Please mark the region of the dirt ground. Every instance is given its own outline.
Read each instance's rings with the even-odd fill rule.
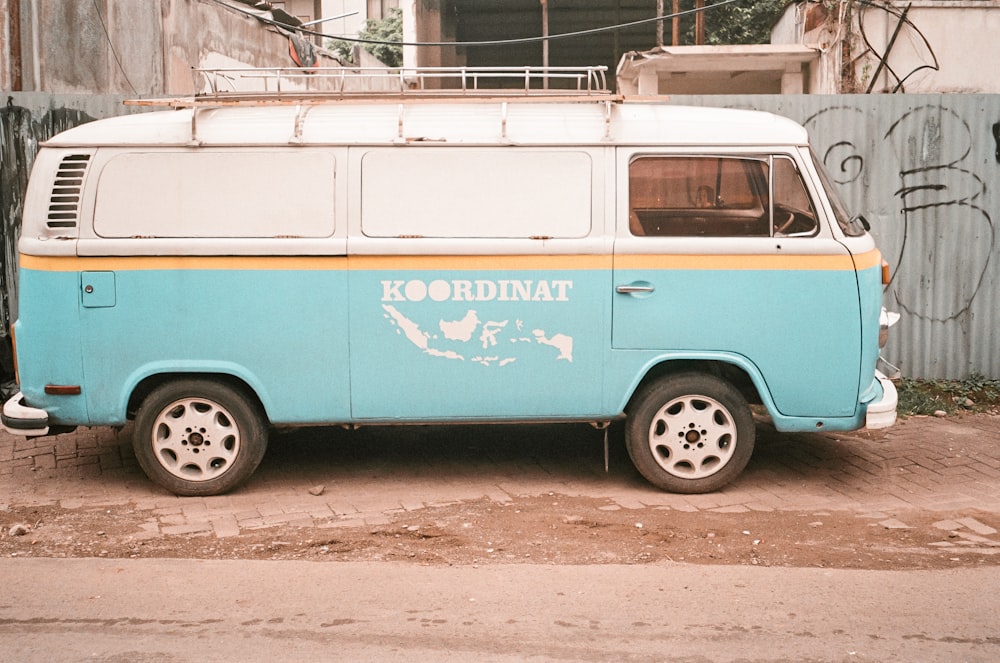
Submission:
[[[0,556],[231,559],[293,559],[323,561],[401,561],[435,565],[558,564],[642,564],[667,561],[693,563],[867,569],[929,569],[1000,565],[1000,547],[977,545],[934,525],[950,517],[947,513],[915,513],[904,522],[890,520],[886,514],[859,514],[844,512],[792,512],[696,513],[650,508],[631,510],[605,501],[555,495],[518,499],[502,504],[484,499],[401,514],[386,524],[377,526],[295,528],[284,524],[221,539],[211,534],[144,536],[140,526],[150,515],[127,507],[70,510],[57,507],[14,507],[0,513]],[[994,514],[975,514],[980,523],[1000,529]]]
[[[973,518],[987,528],[1000,529],[1000,512],[963,509],[961,513],[916,509],[893,514],[808,510],[745,511],[737,513],[701,510],[692,512],[662,508],[627,509],[609,499],[566,496],[553,493],[539,497],[515,497],[504,503],[483,498],[409,511],[387,512],[384,524],[364,525],[333,521],[309,528],[284,524],[254,529],[243,528],[239,535],[219,538],[211,531],[179,536],[158,531],[154,512],[125,505],[71,509],[58,506],[0,505],[0,556],[305,560],[324,561],[399,561],[435,565],[560,564],[642,564],[658,562],[865,569],[933,569],[1000,565],[1000,535],[976,536],[967,528],[950,529],[946,521]],[[293,471],[327,462],[326,471],[361,454],[355,466],[387,455],[390,444],[399,467],[441,458],[478,458],[482,450],[470,447],[462,435],[440,436],[440,450],[428,450],[418,430],[409,437],[371,438],[363,448],[353,445],[334,452],[317,452],[330,444],[305,434],[293,444],[274,444],[268,462],[278,470]],[[502,440],[512,459],[534,454],[549,460],[578,450],[576,440],[564,444],[559,434]],[[628,463],[620,444],[611,446],[615,467]],[[996,408],[1000,400],[980,399]]]

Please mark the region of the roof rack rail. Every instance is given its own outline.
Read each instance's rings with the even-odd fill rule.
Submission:
[[[543,96],[608,96],[607,66],[575,67],[514,67],[316,68],[194,68],[195,88],[202,90],[194,96],[198,101],[243,99],[276,100],[285,99],[396,96],[486,96],[490,97]]]

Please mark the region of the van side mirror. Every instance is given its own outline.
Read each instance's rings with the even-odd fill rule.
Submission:
[[[852,221],[856,221],[861,223],[866,232],[870,232],[871,228],[870,224],[864,216],[859,214],[852,219]]]

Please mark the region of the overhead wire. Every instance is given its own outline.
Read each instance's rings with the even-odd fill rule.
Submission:
[[[133,94],[138,95],[139,93],[131,82],[123,66],[120,58],[113,44],[106,24],[100,10],[97,0],[93,0],[93,6],[105,35],[109,48],[120,71],[123,77],[130,88]]]
[[[936,55],[928,39],[908,17],[903,11],[887,3],[874,0],[859,0],[859,4],[864,8],[872,8],[881,10],[897,18],[910,28],[915,31],[923,43],[933,60],[933,64],[924,64],[914,68],[905,76],[901,77],[894,71],[887,61],[889,56],[888,52],[881,54],[874,48],[868,38],[864,23],[864,11],[859,12],[858,21],[861,37],[867,49],[875,55],[883,64],[883,68],[895,78],[897,82],[891,92],[895,93],[901,90],[909,78],[921,70],[928,69],[939,71],[940,65]]]
[[[266,18],[249,10],[245,10],[223,0],[211,0],[219,4],[285,30],[293,30],[307,35],[364,44],[425,47],[471,47],[539,43],[546,41],[583,37],[610,31],[622,30],[704,12],[748,0],[725,0],[706,6],[650,18],[607,26],[545,36],[492,40],[468,41],[450,41],[406,42],[368,39],[357,37],[337,36],[293,26]]]

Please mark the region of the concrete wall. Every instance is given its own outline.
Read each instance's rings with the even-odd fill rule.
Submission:
[[[455,40],[455,17],[442,9],[445,4],[442,0],[400,0],[399,7],[403,16],[403,43],[426,42],[451,42]],[[419,47],[411,45],[403,47],[404,62],[407,67],[452,67],[465,65],[465,57],[454,47],[441,47],[435,46]]]
[[[160,36],[162,28],[158,3],[126,3],[101,0],[94,2],[74,2],[70,0],[56,0],[48,3],[20,2],[19,25],[22,89],[28,91],[46,91],[65,94],[108,93],[147,95],[163,92],[163,79]],[[17,0],[7,0],[10,5]]]
[[[911,7],[907,17],[914,26],[904,26],[888,54],[887,62],[899,77],[909,76],[904,84],[906,93],[1000,93],[1000,76],[996,75],[995,63],[1000,62],[1000,1],[934,2],[926,0],[910,0]],[[884,54],[898,21],[897,17],[878,11],[869,10],[861,14],[864,33],[876,54]],[[891,91],[898,83],[896,78],[883,71],[875,82],[874,92]],[[857,74],[866,90],[878,63],[872,55]],[[940,68],[936,71],[925,66],[934,64],[935,58]]]
[[[838,4],[832,8],[821,2],[801,2],[790,5],[772,32],[771,43],[800,43],[819,46],[823,52],[820,63],[812,68],[808,89],[815,93],[893,92],[904,78],[900,91],[910,93],[1000,93],[1000,78],[995,73],[993,63],[1000,61],[1000,0],[943,1],[935,0],[910,0],[894,3],[890,13],[877,6],[855,2]],[[903,9],[910,6],[906,19],[890,49],[890,43]],[[841,68],[846,56],[855,63],[845,73]],[[884,58],[889,68],[879,69],[880,60]]]
[[[117,94],[141,97],[188,95],[197,90],[191,71],[193,67],[245,66],[264,67],[295,67],[289,52],[289,36],[241,12],[209,0],[148,0],[124,2],[120,0],[48,0],[39,3],[26,0],[0,0],[8,11],[0,23],[0,29],[17,38],[18,49],[8,42],[0,52],[0,70],[7,90],[19,88],[13,81],[20,80],[20,90],[67,94]],[[318,66],[340,66],[333,57],[320,52]]]

